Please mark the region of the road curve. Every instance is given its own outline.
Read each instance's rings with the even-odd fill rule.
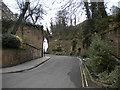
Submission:
[[[66,56],[62,56],[48,55],[52,58],[49,61],[42,65],[32,70],[24,72],[19,73],[3,74],[2,78],[3,82],[3,88],[78,88],[82,87],[81,82],[80,70],[79,65],[79,60],[75,57]]]

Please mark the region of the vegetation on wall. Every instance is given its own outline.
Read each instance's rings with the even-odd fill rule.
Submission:
[[[5,48],[20,48],[22,45],[22,39],[20,37],[7,34],[3,34],[2,37],[2,47]]]
[[[109,87],[116,88],[120,87],[119,82],[120,84],[120,80],[118,79],[120,75],[120,71],[119,73],[120,67],[118,63],[115,58],[111,55],[112,51],[113,51],[112,46],[103,40],[102,40],[100,35],[95,35],[92,40],[92,42],[89,49],[89,55],[90,59],[87,63],[87,65],[92,73],[93,71],[94,73],[98,78],[100,81],[104,83],[109,85]]]
[[[72,51],[74,51],[76,47],[77,43],[77,40],[75,39],[73,39],[71,43],[72,47]]]
[[[7,33],[8,32],[8,28],[9,29],[13,26],[15,22],[11,20],[2,19],[2,33]]]
[[[21,37],[17,36],[18,35],[9,34],[8,31],[9,29],[10,31],[13,26],[15,22],[16,21],[8,20],[3,19],[2,22],[2,34],[3,32],[2,39],[2,44],[3,48],[21,48],[22,47],[23,39],[22,41]],[[31,23],[22,23],[26,26],[36,28],[36,29],[41,30],[43,29],[43,26],[37,25],[35,25]]]
[[[39,30],[42,30],[43,28],[43,26],[33,24],[29,22],[24,23],[25,26],[27,26],[35,28]]]
[[[90,59],[90,64],[92,68],[92,70],[96,73],[100,73],[106,71],[111,72],[114,68],[116,64],[115,65],[115,61],[111,54],[112,50],[110,45],[109,45],[104,41],[102,40],[100,36],[96,35],[95,35],[94,39],[93,39],[89,49],[89,56],[91,60]]]

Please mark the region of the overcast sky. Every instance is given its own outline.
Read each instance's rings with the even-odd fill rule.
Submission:
[[[50,19],[55,17],[56,12],[59,11],[61,6],[65,4],[65,3],[69,1],[70,0],[40,0],[40,3],[43,4],[44,7],[47,12],[47,14],[48,15],[44,16],[44,20],[41,21],[41,22],[44,27],[44,31],[46,28],[46,26],[49,30],[50,28],[49,29],[50,25]],[[19,9],[17,5],[16,0],[3,0],[3,1],[10,9],[13,13],[20,13],[19,10]],[[108,8],[112,7],[113,5],[118,6],[118,3],[120,0],[105,0],[105,2],[109,2],[107,5]],[[77,24],[78,24],[83,21],[85,20],[85,11],[82,15],[82,16],[78,16],[79,14],[77,15],[78,17],[77,18]],[[44,50],[46,51],[48,47],[48,44],[46,39],[45,38],[43,45]],[[32,1],[32,5],[35,5],[34,1],[33,3]],[[106,11],[109,12],[109,10]],[[35,0],[30,0],[33,1]],[[56,1],[55,3],[53,2]],[[79,1],[81,0],[77,0]]]
[[[69,1],[70,0],[40,0],[40,3],[44,5],[43,6],[47,12],[47,13],[46,17],[44,14],[44,20],[41,21],[41,22],[44,27],[45,30],[46,28],[47,26],[49,29],[50,24],[51,23],[49,23],[51,18],[54,18],[57,11],[60,10],[60,7],[65,4],[65,3]],[[3,1],[10,9],[13,13],[19,13],[19,9],[17,5],[16,0],[3,0]],[[109,2],[107,5],[109,8],[113,6],[113,5],[118,6],[118,3],[120,0],[105,0],[105,2]],[[85,20],[85,11],[81,17],[77,17],[77,24]],[[37,3],[33,2],[32,1],[32,5],[35,5]],[[35,0],[30,0],[33,1]],[[109,12],[108,9],[107,11]]]

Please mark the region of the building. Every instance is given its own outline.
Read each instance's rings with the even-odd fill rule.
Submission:
[[[2,2],[0,2],[0,21],[2,18]]]
[[[11,20],[15,21],[17,19],[15,15],[16,14],[12,14],[14,13],[2,2],[0,2],[0,19],[4,19]]]

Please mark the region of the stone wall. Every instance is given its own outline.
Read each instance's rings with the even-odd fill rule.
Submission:
[[[42,49],[43,37],[43,33],[41,29],[38,29],[31,26],[32,27],[26,26],[23,28],[23,31],[20,27],[16,34],[17,35],[23,39],[23,42],[35,47],[35,48],[40,49]]]
[[[58,54],[55,52],[57,52],[56,48],[57,46],[61,46],[62,51],[58,53],[65,55],[70,55],[72,51],[72,43],[71,45],[72,40],[51,40],[49,41],[49,45],[48,52],[51,54]],[[80,56],[80,54],[85,54],[86,52],[86,50],[82,47],[82,43],[80,39],[78,39],[77,42],[77,44],[75,48],[75,52],[72,54],[77,55],[78,52]]]
[[[34,59],[39,58],[41,53],[40,50],[35,49],[28,46],[25,46],[25,49],[3,49],[2,52],[2,67],[6,67],[16,65],[27,61],[30,60]]]
[[[43,32],[41,27],[39,28],[35,27],[35,25],[27,25],[27,23],[23,29],[20,27],[17,32],[16,35],[23,39],[23,47],[20,49],[8,49],[2,48],[4,49],[0,50],[1,53],[2,51],[2,56],[0,58],[2,58],[2,60],[0,62],[0,67],[4,66],[3,67],[11,66],[25,62],[39,57],[42,57],[43,53]],[[2,2],[0,2],[0,10],[2,13],[2,15],[0,19],[3,19],[16,21],[17,19],[11,10]],[[13,27],[12,25],[9,29],[6,27],[4,27],[8,30],[4,33],[12,34],[11,33]],[[3,22],[2,24],[4,24]]]
[[[48,53],[52,54],[56,54],[69,55],[70,50],[71,46],[71,40],[50,40],[49,43]],[[57,50],[57,47],[61,47],[61,51]]]
[[[120,58],[120,28],[114,30],[112,30],[103,34],[102,36],[104,40],[105,38],[106,42],[107,40],[109,44],[110,43],[113,47],[113,55],[114,55],[119,58]]]
[[[43,55],[43,34],[42,29],[38,29],[34,27],[30,26],[25,26],[23,29],[23,31],[20,27],[18,30],[16,34],[18,36],[22,38],[23,39],[23,43],[22,48],[18,49],[7,49],[3,48],[2,51],[2,66],[0,64],[0,67],[5,67],[16,65],[27,61],[42,57]],[[10,29],[8,33],[12,32],[10,31]],[[1,60],[0,62],[1,64]]]

